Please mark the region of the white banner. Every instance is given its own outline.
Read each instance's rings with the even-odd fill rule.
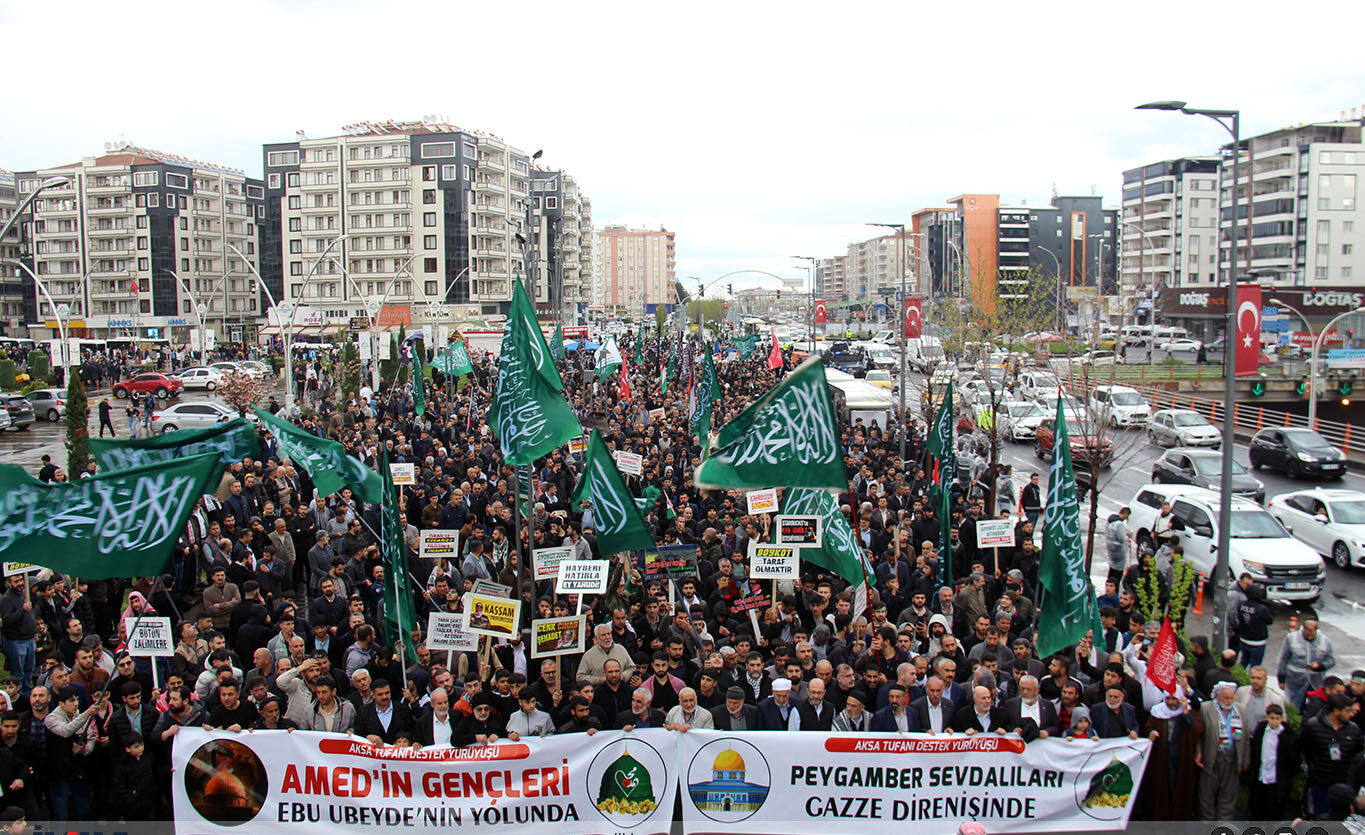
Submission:
[[[754,579],[796,579],[799,575],[799,549],[793,546],[762,544],[750,542],[750,576]]]
[[[622,451],[617,451],[614,458],[621,473],[627,475],[638,476],[642,475],[643,457],[639,454]]]
[[[416,463],[391,463],[390,468],[393,484],[399,486],[414,485],[416,482]]]
[[[170,656],[174,654],[176,639],[173,633],[169,617],[154,617],[133,618],[130,622],[136,626],[127,637],[127,649],[130,656],[139,657]]]
[[[1015,735],[972,735],[776,733],[729,733],[693,730],[676,737],[684,826],[686,833],[744,833],[748,835],[827,835],[831,832],[857,832],[866,835],[952,835],[966,819],[981,822],[988,833],[1123,829],[1127,823],[1150,748],[1148,739],[1040,740],[1026,745]]]
[[[176,735],[173,751],[173,796],[176,831],[182,835],[300,835],[304,833],[440,833],[553,831],[557,835],[596,835],[603,832],[664,835],[670,831],[676,783],[674,733],[660,729],[558,736],[459,748],[421,748],[375,747],[354,736],[308,732],[261,731],[236,734],[185,727]]]
[[[452,651],[477,651],[479,636],[461,630],[462,614],[451,612],[430,612],[428,618],[428,627],[425,645],[430,649]]]
[[[533,569],[535,581],[552,580],[559,576],[559,564],[573,559],[573,547],[553,547],[551,548],[538,548],[533,551]]]
[[[569,560],[558,564],[555,590],[557,594],[605,594],[609,580],[610,562],[603,560]]]
[[[777,488],[764,488],[764,489],[748,491],[745,495],[749,514],[773,513],[778,510]]]
[[[424,529],[419,532],[419,558],[431,558],[444,557],[458,564],[459,556],[459,530]]]
[[[1015,547],[1014,519],[1005,519],[1003,520],[979,520],[975,523],[977,536],[977,548]]]

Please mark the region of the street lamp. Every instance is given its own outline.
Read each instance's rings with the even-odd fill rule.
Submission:
[[[207,312],[207,306],[196,301],[188,284],[174,271],[167,269],[163,271],[170,275],[181,287],[185,291],[187,299],[191,302],[191,306],[199,325],[199,336],[201,365],[207,365],[206,352],[206,335],[204,318]]]
[[[1238,246],[1238,192],[1240,176],[1240,110],[1190,108],[1185,101],[1168,100],[1152,102],[1138,106],[1139,110],[1175,111],[1188,115],[1204,116],[1215,121],[1232,135],[1232,177],[1229,263],[1224,344],[1224,369],[1225,377],[1218,549],[1212,577],[1214,599],[1212,620],[1214,649],[1219,654],[1226,647],[1227,586],[1230,544],[1233,467],[1235,447],[1234,425],[1236,364],[1235,356],[1236,313],[1238,308],[1236,279]]]
[[[15,209],[11,216],[0,230],[0,240],[4,239],[39,193],[47,189],[68,185],[71,181],[69,177],[63,176],[57,176],[46,179],[35,187]]]
[[[897,405],[897,434],[899,438],[899,455],[901,466],[905,467],[906,449],[905,405],[907,398],[906,383],[907,347],[905,333],[906,279],[904,264],[905,225],[901,223],[884,223],[874,222],[869,225],[897,230],[896,264],[899,273],[900,291],[897,314],[899,353],[899,401]]]
[[[1333,318],[1320,331],[1315,334],[1309,321],[1302,311],[1278,298],[1272,298],[1269,303],[1289,309],[1302,319],[1313,340],[1309,371],[1309,386],[1308,391],[1309,403],[1308,428],[1317,429],[1317,387],[1316,382],[1319,356],[1321,347],[1327,335],[1338,322],[1350,316],[1365,314],[1365,306],[1344,312]]]
[[[791,258],[810,262],[810,275],[808,291],[808,337],[811,353],[815,352],[814,325],[814,291],[816,278],[817,258],[812,256],[792,255]]]
[[[1149,321],[1151,333],[1151,347],[1149,351],[1149,362],[1155,349],[1156,341],[1155,333],[1156,325],[1155,320],[1157,304],[1157,280],[1154,272],[1151,289],[1151,300],[1149,314]],[[1145,256],[1148,245],[1147,233],[1144,227],[1137,222],[1120,219],[1120,223],[1135,229],[1139,232],[1141,240],[1141,249],[1139,257],[1139,273],[1141,278],[1145,273]]]
[[[48,302],[53,311],[57,321],[59,338],[61,343],[60,356],[54,359],[64,368],[68,367],[69,347],[67,340],[67,331],[66,324],[71,312],[71,307],[66,302],[56,303],[46,287],[34,272],[24,263],[17,259],[8,259],[31,277],[37,289]]]

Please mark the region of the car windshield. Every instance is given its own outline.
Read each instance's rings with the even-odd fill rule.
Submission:
[[[1111,400],[1114,405],[1121,406],[1140,406],[1145,404],[1142,398],[1137,392],[1115,392],[1111,394]]]
[[[1037,404],[1031,403],[1016,403],[1008,407],[1008,411],[1013,418],[1018,419],[1045,415],[1043,411]]]
[[[1316,450],[1329,451],[1334,448],[1314,431],[1306,429],[1286,430],[1284,432],[1287,439],[1296,447],[1303,450]]]
[[[1360,500],[1344,500],[1331,503],[1332,514],[1336,522],[1342,524],[1365,524],[1365,499]]]
[[[1214,476],[1220,476],[1222,463],[1221,456],[1192,456],[1191,459],[1195,470],[1199,475]],[[1247,473],[1246,469],[1239,463],[1235,459],[1232,463],[1232,470],[1235,475]]]
[[[1092,423],[1084,420],[1075,419],[1069,417],[1066,422],[1067,431],[1070,437],[1093,436],[1095,432]]]
[[[1032,385],[1035,388],[1054,388],[1058,385],[1058,381],[1055,376],[1048,374],[1034,374]]]
[[[1200,426],[1209,425],[1207,421],[1200,415],[1194,412],[1180,412],[1172,415],[1172,421],[1174,426],[1184,427],[1189,426]]]
[[[1235,538],[1282,538],[1286,536],[1286,532],[1270,514],[1263,510],[1235,510],[1232,515],[1231,536]]]

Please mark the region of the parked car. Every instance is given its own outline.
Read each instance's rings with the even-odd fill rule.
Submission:
[[[1097,421],[1105,422],[1114,428],[1140,427],[1145,425],[1150,418],[1151,412],[1150,408],[1138,391],[1130,387],[1119,385],[1100,385],[1095,388],[1091,396],[1092,413]]]
[[[1039,425],[1050,415],[1036,403],[1029,401],[1009,401],[999,405],[996,410],[996,414],[1001,434],[1012,441],[1019,442],[1034,439]]]
[[[968,381],[960,385],[958,390],[963,402],[968,405],[981,404],[988,404],[992,398],[992,392],[997,400],[1006,396],[1000,384],[993,381],[989,383],[986,379],[977,378]]]
[[[113,392],[116,398],[126,398],[133,394],[151,393],[162,399],[179,394],[184,384],[177,378],[154,372],[135,374],[130,378],[114,383]]]
[[[1345,474],[1346,458],[1344,454],[1315,431],[1305,428],[1276,427],[1261,429],[1253,438],[1248,452],[1252,468],[1269,467],[1282,470],[1288,477],[1318,476],[1328,478],[1340,478]]]
[[[36,389],[25,396],[33,408],[36,417],[44,419],[54,423],[60,420],[65,414],[66,409],[65,405],[66,391],[60,388]]]
[[[272,368],[264,363],[256,360],[245,360],[238,363],[245,370],[259,377],[264,377],[271,376],[273,372]]]
[[[200,366],[185,369],[173,375],[181,380],[186,390],[195,389],[214,391],[222,381],[224,376],[220,370],[209,366]]]
[[[1293,536],[1311,547],[1321,555],[1328,556],[1341,568],[1345,569],[1365,563],[1365,493],[1342,489],[1314,488],[1307,490],[1283,494],[1273,498],[1268,505],[1269,512],[1278,519]]]
[[[1068,415],[1066,419],[1066,426],[1073,462],[1089,463],[1093,460],[1099,467],[1107,467],[1112,461],[1114,452],[1112,442],[1107,438],[1101,438],[1094,424],[1080,417]],[[1056,431],[1055,428],[1056,418],[1054,413],[1040,421],[1035,433],[1035,453],[1039,458],[1048,459],[1052,457]]]
[[[24,396],[17,394],[0,394],[0,406],[3,406],[9,417],[11,426],[22,431],[27,430],[35,420],[35,413],[33,407]]]
[[[234,362],[220,361],[211,364],[209,367],[217,371],[223,376],[236,373],[250,373],[246,368]]]
[[[883,369],[878,369],[874,368],[867,370],[865,378],[866,382],[883,388],[890,389],[895,385],[890,371]]]
[[[1325,581],[1325,566],[1321,557],[1305,544],[1292,537],[1280,522],[1265,509],[1245,498],[1232,497],[1228,582],[1247,571],[1255,581],[1264,585],[1270,600],[1314,602],[1321,595]],[[1149,485],[1140,489],[1130,503],[1131,513],[1127,525],[1137,547],[1154,547],[1152,529],[1163,501],[1171,502],[1174,533],[1195,570],[1210,575],[1218,540],[1219,494],[1203,488],[1184,485]]]
[[[1200,447],[1221,448],[1222,438],[1220,430],[1212,424],[1201,414],[1193,410],[1185,409],[1163,409],[1153,414],[1147,424],[1147,435],[1150,443],[1167,446]]]
[[[174,431],[180,429],[198,429],[207,428],[238,417],[237,411],[221,403],[209,402],[178,403],[153,414],[153,431],[160,433]]]
[[[1161,343],[1157,346],[1168,353],[1185,352],[1197,352],[1203,344],[1200,340],[1185,338],[1176,338]]]
[[[1175,448],[1165,452],[1153,465],[1152,480],[1156,483],[1188,484],[1217,491],[1222,480],[1222,452],[1191,448]],[[1251,475],[1240,463],[1233,461],[1232,493],[1263,504],[1265,499],[1265,488],[1262,482]]]
[[[10,427],[13,424],[9,413],[7,409],[0,409],[0,431]]]

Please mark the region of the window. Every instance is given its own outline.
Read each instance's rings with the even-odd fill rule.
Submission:
[[[463,142],[463,156],[470,159],[477,159],[478,155],[477,148],[474,143],[468,142]]]
[[[288,208],[297,210],[301,208],[301,198],[297,195],[293,195],[289,197],[289,201]]]
[[[181,258],[181,272],[188,272],[190,268],[190,263],[188,258]]]
[[[148,238],[145,236],[139,236],[137,240],[137,250],[148,250],[149,247],[148,242]]]
[[[464,178],[471,181],[474,179],[473,167],[467,164],[463,166]]]
[[[421,153],[421,157],[425,159],[437,157],[450,157],[455,156],[455,145],[452,141],[442,143],[422,143],[420,147]]]
[[[424,249],[436,249],[437,245],[437,236],[433,235],[426,235],[424,238]]]
[[[138,216],[136,219],[136,228],[143,229],[147,228],[147,216]]]
[[[424,291],[427,296],[432,296],[437,294],[437,281],[426,281],[424,284]]]
[[[290,188],[297,188],[300,183],[300,178],[298,172],[290,172],[287,177],[287,183]]]
[[[188,180],[185,175],[169,172],[167,172],[165,179],[166,186],[172,188],[188,188]]]
[[[545,209],[556,209],[558,206],[557,197],[547,195],[545,198]]]
[[[290,265],[290,274],[294,276],[301,276],[303,273],[301,262],[292,262]]]
[[[140,208],[145,208],[146,204],[146,198],[145,194],[136,194],[134,197],[134,206]],[[41,203],[43,201],[37,201]]]
[[[136,187],[150,187],[157,186],[159,182],[159,172],[155,171],[142,171],[133,173],[133,185]]]
[[[431,257],[424,258],[424,272],[431,273],[437,272],[438,266],[438,259]]]
[[[301,218],[295,217],[291,217],[289,220],[289,231],[294,232],[301,231]]]
[[[436,166],[422,166],[422,180],[428,182],[436,180]]]
[[[1315,279],[1322,280],[1326,280],[1328,277],[1328,266],[1317,266],[1315,269]]]
[[[425,212],[423,215],[423,223],[424,227],[436,227],[436,212]]]
[[[137,269],[141,271],[145,271],[149,269],[149,258],[137,258]]]
[[[1342,244],[1342,255],[1351,255],[1353,251],[1353,244]]]
[[[299,158],[299,152],[296,150],[288,151],[276,151],[267,153],[267,166],[274,167],[293,165],[298,164]]]
[[[302,254],[302,241],[297,239],[289,241],[289,249],[292,254]]]
[[[1343,279],[1350,278],[1352,277],[1352,268],[1349,266],[1342,266],[1340,269],[1340,274]]]
[[[271,173],[268,177],[268,187],[272,189],[279,189],[281,186],[281,177],[279,173]]]
[[[179,229],[183,231],[188,229],[187,218],[183,217],[179,217]]]
[[[248,198],[261,199],[264,197],[264,190],[262,187],[255,185],[246,185],[246,195]]]
[[[458,166],[451,164],[453,165],[443,165],[441,168],[441,178],[444,180],[453,180],[458,178]]]
[[[423,197],[423,204],[428,205],[434,205],[436,202],[436,189],[424,189],[422,193]]]

